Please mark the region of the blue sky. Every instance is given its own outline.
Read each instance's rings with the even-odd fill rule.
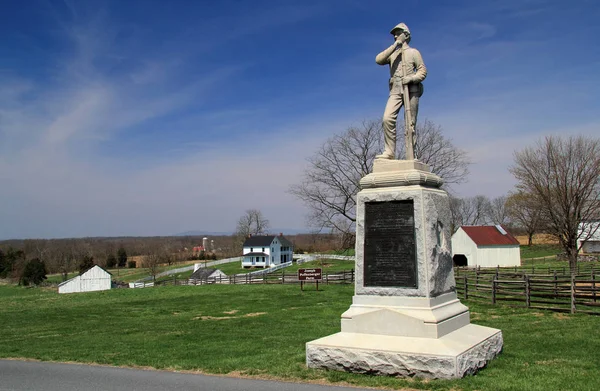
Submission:
[[[468,182],[453,189],[461,196],[485,195],[493,197],[510,192],[515,182],[507,170],[514,150],[530,145],[546,134],[600,136],[600,72],[600,5],[595,1],[548,1],[526,0],[484,1],[240,1],[139,1],[5,0],[0,18],[0,238],[142,235],[166,235],[191,230],[232,231],[238,218],[249,208],[261,209],[274,227],[304,228],[305,208],[285,191],[300,180],[307,158],[330,136],[364,120],[381,118],[387,95],[388,70],[375,64],[373,57],[391,43],[390,28],[404,21],[412,31],[412,46],[419,49],[429,70],[418,119],[431,119],[458,146],[468,151],[473,163]]]

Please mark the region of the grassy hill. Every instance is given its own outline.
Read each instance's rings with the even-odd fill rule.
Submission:
[[[600,372],[596,369],[600,358],[600,339],[596,337],[600,324],[600,317],[570,315],[486,305],[468,301],[474,323],[502,329],[505,341],[504,353],[476,376],[454,381],[426,381],[379,377],[306,369],[304,347],[306,342],[339,331],[341,314],[349,307],[354,290],[352,285],[330,285],[317,292],[310,286],[302,293],[297,285],[216,285],[135,289],[122,289],[82,294],[58,295],[54,289],[28,288],[0,285],[0,328],[3,332],[0,357],[93,363],[123,366],[136,366],[305,381],[357,384],[362,386],[438,390],[594,390],[600,381]]]

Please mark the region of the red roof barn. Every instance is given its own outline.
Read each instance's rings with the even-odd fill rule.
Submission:
[[[509,266],[520,266],[520,247],[519,243],[505,228],[500,225],[493,226],[461,226],[452,237],[452,245],[454,264],[460,266],[484,267]]]

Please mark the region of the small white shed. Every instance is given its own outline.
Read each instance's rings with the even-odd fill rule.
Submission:
[[[580,253],[591,254],[595,254],[600,253],[600,220],[596,221],[589,221],[580,223],[578,229],[578,236],[577,245],[580,249]]]
[[[111,289],[111,278],[112,274],[95,264],[94,266],[75,277],[61,283],[58,287],[58,293],[75,293],[96,291],[107,290]]]
[[[495,267],[520,266],[520,245],[518,241],[500,225],[494,226],[461,226],[452,237],[452,248],[454,264],[458,266],[481,267]]]
[[[219,269],[211,268],[196,267],[201,265],[195,263],[195,269],[193,273],[190,278],[192,280],[202,280],[210,282],[214,282],[218,280],[222,280],[227,279],[227,275],[220,270]]]

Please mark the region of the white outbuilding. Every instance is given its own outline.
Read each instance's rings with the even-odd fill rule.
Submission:
[[[94,266],[75,277],[61,283],[58,287],[58,293],[77,293],[84,292],[99,291],[111,289],[111,276],[113,275],[98,265],[94,265]]]
[[[461,226],[452,237],[452,248],[454,264],[457,266],[482,267],[497,267],[520,266],[520,245],[518,241],[500,225],[493,226]]]
[[[212,268],[205,268],[200,266],[202,265],[197,263],[194,267],[194,271],[189,280],[197,280],[209,282],[214,282],[222,280],[227,280],[227,275],[218,269]]]
[[[600,253],[600,220],[595,221],[588,221],[580,223],[578,229],[578,234],[577,245],[580,250],[580,253],[589,254],[595,254]]]

